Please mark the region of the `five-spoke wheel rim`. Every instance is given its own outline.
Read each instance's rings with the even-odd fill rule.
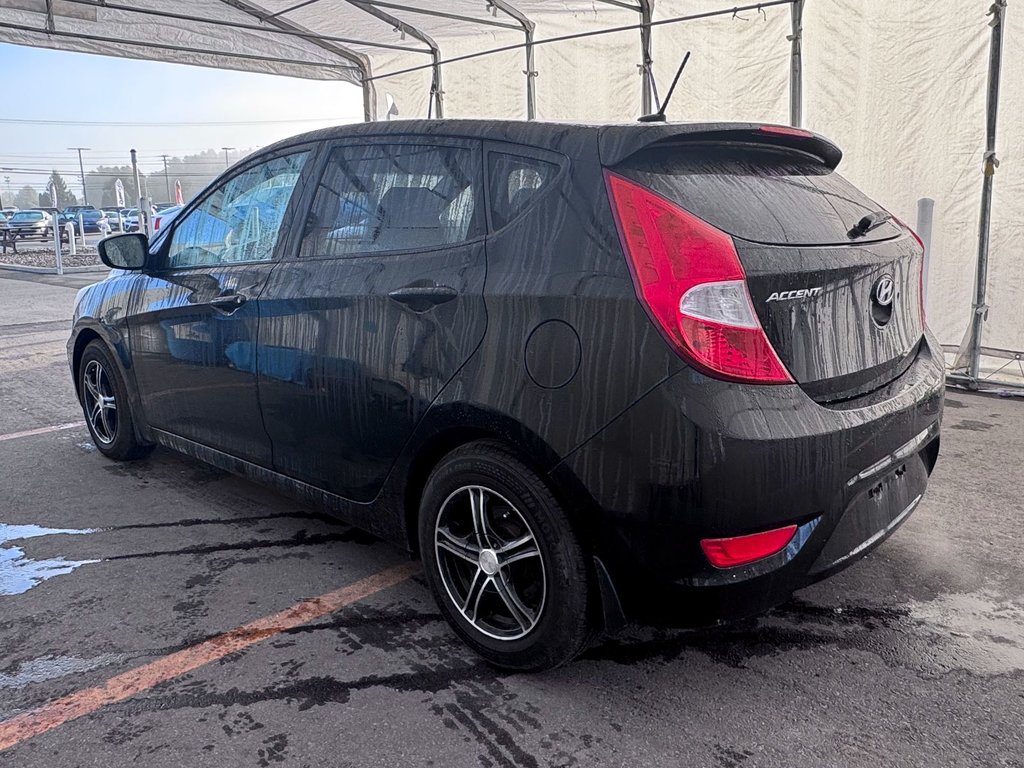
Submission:
[[[112,382],[101,364],[96,360],[90,360],[86,365],[83,376],[84,389],[83,394],[85,411],[95,439],[105,445],[113,442],[117,432],[117,409]]]
[[[524,516],[503,495],[482,486],[463,486],[447,497],[440,510],[435,527],[435,552],[440,576],[449,597],[458,611],[476,630],[491,638],[508,641],[520,639],[533,630],[542,616],[546,595],[544,559],[534,532]]]

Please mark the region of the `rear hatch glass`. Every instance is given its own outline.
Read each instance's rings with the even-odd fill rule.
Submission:
[[[821,163],[819,159],[796,152],[741,144],[702,144],[689,142],[680,147],[659,146],[643,151],[629,160],[629,176],[672,200],[719,229],[736,237],[765,244],[812,245],[850,244],[849,230],[863,217],[879,210],[879,206],[840,175]],[[858,243],[873,242],[898,236],[901,228],[889,221],[857,239]]]

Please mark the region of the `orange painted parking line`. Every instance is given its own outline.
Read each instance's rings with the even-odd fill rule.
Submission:
[[[257,620],[118,675],[95,687],[81,690],[0,723],[0,752],[70,721],[89,714],[105,706],[119,702],[282,632],[324,616],[404,581],[419,571],[419,564],[410,562],[387,569],[342,588],[314,598],[304,600],[283,611]]]
[[[86,426],[84,421],[75,422],[56,425],[18,432],[0,435],[0,442],[20,438],[77,428]]]

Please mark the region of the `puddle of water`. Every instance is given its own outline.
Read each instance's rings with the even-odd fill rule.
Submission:
[[[95,529],[55,529],[32,525],[11,525],[0,523],[0,596],[21,594],[52,577],[69,573],[82,565],[98,562],[98,560],[86,560],[78,561],[59,558],[37,560],[27,557],[21,547],[7,545],[12,541],[58,534],[76,535],[92,533]]]
[[[0,673],[0,688],[18,688],[31,684],[60,678],[68,675],[85,672],[105,666],[122,662],[129,657],[125,654],[110,653],[88,658],[82,658],[66,656],[45,656],[23,662],[16,667],[16,671],[9,673]]]
[[[940,660],[946,667],[964,669],[981,675],[1000,675],[1024,670],[1024,607],[986,593],[946,594],[930,602],[912,604],[910,615],[935,633],[945,636],[946,642],[941,645]]]

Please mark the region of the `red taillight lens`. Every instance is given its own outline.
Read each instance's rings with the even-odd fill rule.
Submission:
[[[775,554],[783,550],[791,541],[797,530],[797,525],[790,525],[785,527],[754,534],[729,538],[707,539],[701,540],[701,546],[709,562],[716,568],[728,568],[748,564]]]
[[[650,190],[607,170],[606,179],[620,236],[631,270],[638,296],[669,341],[689,361],[712,376],[749,383],[789,383],[793,382],[771,345],[755,315],[746,286],[745,275],[730,236]]]
[[[921,250],[921,261],[919,273],[919,305],[920,317],[922,329],[926,328],[926,314],[925,295],[924,276],[925,246],[921,237],[909,226],[899,218],[893,216],[893,218],[904,230],[910,234],[917,243]]]
[[[769,134],[793,136],[806,138],[813,137],[812,133],[806,130],[787,126],[767,125],[763,125],[758,128],[760,132]]]

